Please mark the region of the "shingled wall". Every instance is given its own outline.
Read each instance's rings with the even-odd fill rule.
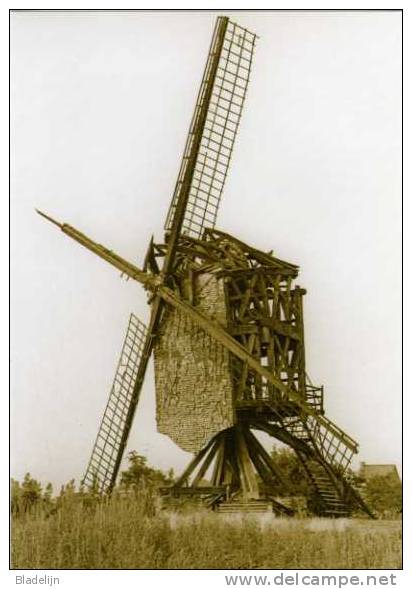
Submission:
[[[191,452],[198,452],[213,435],[234,424],[233,392],[229,364],[229,352],[178,310],[169,309],[163,323],[154,351],[156,394],[156,415],[158,431],[167,435],[182,449]],[[194,300],[197,307],[222,324],[226,324],[226,312],[223,281],[212,274],[199,274],[194,280]]]

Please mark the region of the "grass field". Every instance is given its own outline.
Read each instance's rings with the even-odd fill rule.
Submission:
[[[401,521],[302,519],[275,518],[270,514],[252,517],[225,516],[210,512],[196,511],[177,513],[156,510],[150,497],[130,498],[114,499],[106,503],[87,504],[77,501],[68,501],[53,513],[38,512],[20,515],[12,520],[12,567],[16,569],[109,569],[160,569],[200,569],[204,568],[225,569],[309,569],[313,568],[360,569],[395,569],[401,567]]]

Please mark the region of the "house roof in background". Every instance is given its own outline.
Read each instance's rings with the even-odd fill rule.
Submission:
[[[359,470],[359,476],[367,480],[374,477],[379,477],[391,475],[395,477],[400,480],[399,474],[397,468],[395,464],[369,464],[361,463]]]

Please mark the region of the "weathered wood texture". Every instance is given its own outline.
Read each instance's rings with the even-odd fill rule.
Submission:
[[[235,423],[233,396],[233,387],[231,378],[229,352],[179,310],[170,308],[164,317],[154,349],[156,396],[156,412],[158,431],[168,436],[185,451],[198,452],[209,439],[223,429],[230,427]],[[212,274],[204,273],[193,278],[193,289],[196,299],[196,307],[205,312],[223,325],[226,321],[226,311],[223,290],[223,281]]]

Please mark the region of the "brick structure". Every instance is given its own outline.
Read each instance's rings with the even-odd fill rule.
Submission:
[[[169,436],[183,451],[198,452],[214,434],[235,424],[232,384],[229,361],[229,352],[178,310],[170,309],[164,319],[154,351],[156,394],[156,415],[158,431]],[[226,325],[226,312],[223,280],[218,278],[212,273],[196,273],[192,281],[193,295],[195,306],[223,325]]]

